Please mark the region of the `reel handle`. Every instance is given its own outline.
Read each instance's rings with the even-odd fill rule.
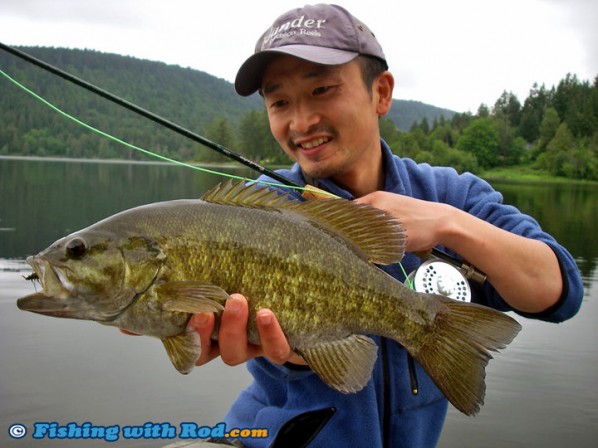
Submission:
[[[479,270],[471,264],[457,259],[442,251],[434,247],[424,258],[417,254],[421,259],[427,259],[431,256],[442,260],[457,268],[465,278],[481,285],[483,285],[487,278],[486,274]]]

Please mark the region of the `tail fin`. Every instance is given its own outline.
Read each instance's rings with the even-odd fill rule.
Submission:
[[[521,329],[519,323],[504,313],[481,305],[460,302],[437,296],[448,307],[449,313],[439,313],[436,317],[431,337],[423,345],[417,353],[413,355],[431,377],[447,398],[457,409],[468,415],[475,415],[483,403],[485,391],[485,368],[492,356],[490,352],[503,348],[512,341]]]

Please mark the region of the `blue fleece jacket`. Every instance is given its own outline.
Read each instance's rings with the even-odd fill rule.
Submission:
[[[310,370],[276,365],[263,358],[258,358],[248,362],[247,366],[254,378],[253,383],[239,395],[225,419],[228,428],[268,428],[270,436],[266,439],[245,439],[244,443],[250,447],[267,447],[283,424],[300,413],[333,406],[337,411],[309,447],[432,447],[436,445],[446,416],[447,401],[423,369],[415,362],[415,373],[419,392],[414,396],[406,351],[395,341],[373,336],[379,347],[378,357],[369,384],[359,393],[346,395],[334,391],[327,386]],[[545,242],[553,249],[559,259],[565,287],[560,301],[548,311],[534,315],[519,313],[527,317],[557,322],[570,318],[578,311],[583,295],[583,287],[579,271],[571,255],[549,235],[543,231],[534,219],[520,212],[514,207],[502,204],[502,196],[483,180],[469,173],[460,175],[452,168],[430,166],[394,156],[382,140],[385,166],[385,191],[396,193],[428,201],[447,203],[510,232]],[[484,287],[473,290],[473,301],[505,311],[512,310],[487,281]],[[349,193],[328,180],[319,180],[322,187],[341,197],[353,199]],[[291,170],[281,170],[281,174],[300,184],[306,184],[300,169],[296,164]],[[420,260],[411,254],[406,254],[402,262],[406,271],[411,272],[420,264]],[[405,279],[399,266],[383,267],[391,275],[401,281]]]

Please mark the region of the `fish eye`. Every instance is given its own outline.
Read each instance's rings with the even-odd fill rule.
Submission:
[[[86,253],[87,249],[86,243],[82,238],[76,237],[68,242],[66,246],[66,255],[70,258],[75,259],[79,259]]]

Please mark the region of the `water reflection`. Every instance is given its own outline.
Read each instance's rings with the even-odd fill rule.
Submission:
[[[21,277],[29,270],[22,260],[25,256],[39,251],[61,236],[122,210],[140,204],[172,199],[197,197],[223,179],[172,166],[156,165],[14,161],[0,158],[0,229],[13,229],[0,231],[0,317],[2,361],[0,365],[2,421],[29,424],[36,421],[90,421],[96,424],[142,424],[147,421],[164,422],[196,421],[201,424],[218,423],[234,398],[250,379],[243,366],[235,369],[213,362],[183,378],[174,372],[158,341],[147,338],[129,338],[95,323],[49,318],[19,311],[14,304],[15,298],[33,292],[33,286]],[[586,294],[580,313],[570,321],[557,325],[517,318],[523,325],[522,334],[488,366],[486,403],[479,415],[472,419],[451,408],[439,448],[468,447],[595,447],[598,439],[598,372],[598,325],[598,244],[597,239],[598,187],[585,185],[535,185],[495,183],[507,202],[532,215],[574,255],[583,274]],[[129,440],[126,446],[163,446],[165,441]],[[7,441],[6,446],[36,447],[35,440]],[[64,441],[60,446],[81,446],[74,442]],[[5,447],[6,429],[0,440]]]
[[[0,227],[14,230],[0,232],[0,258],[17,258],[38,252],[60,237],[91,224],[124,209],[147,203],[180,198],[196,198],[223,178],[176,166],[159,164],[133,164],[30,161],[0,159]],[[233,169],[223,169],[241,176],[251,176],[249,171]]]
[[[538,220],[544,230],[556,237],[558,241],[570,251],[575,258],[582,273],[586,277],[595,272],[597,264],[598,244],[595,239],[598,232],[598,186],[582,184],[527,184],[494,182],[493,186],[503,194],[505,203],[513,204],[525,213],[529,214]]]

